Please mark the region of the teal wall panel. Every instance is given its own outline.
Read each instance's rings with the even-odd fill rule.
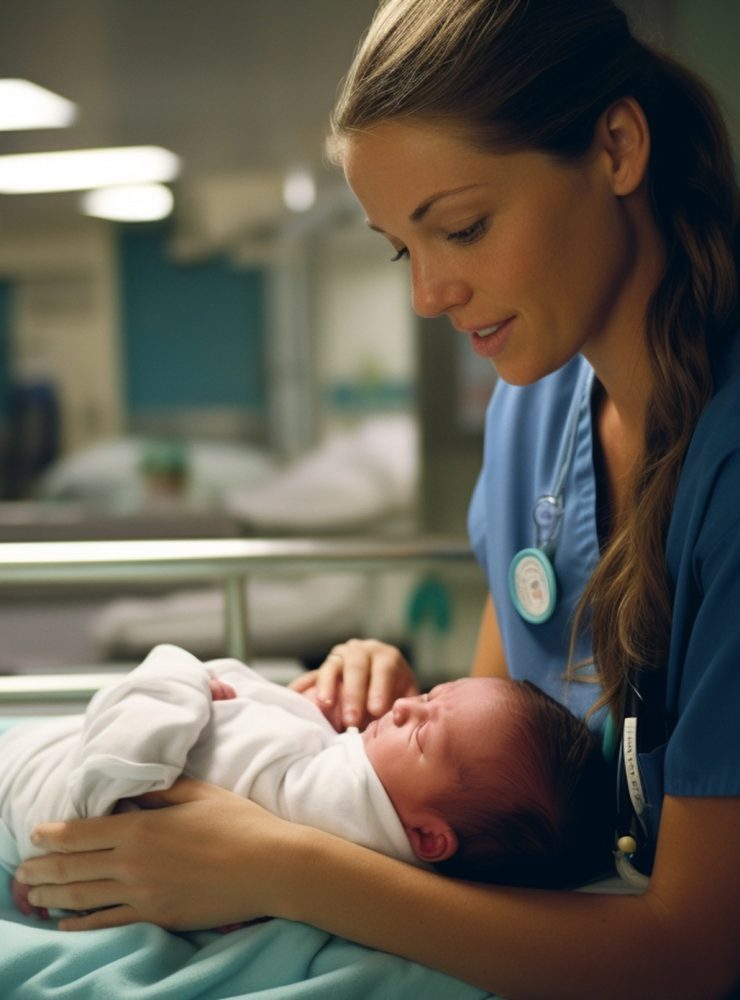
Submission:
[[[127,406],[131,414],[164,409],[228,407],[261,412],[265,403],[263,343],[264,308],[263,277],[260,272],[237,269],[221,258],[188,266],[178,264],[167,257],[167,231],[150,228],[121,230],[120,245],[122,336]]]

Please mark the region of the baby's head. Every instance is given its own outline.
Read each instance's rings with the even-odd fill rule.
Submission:
[[[391,799],[417,856],[448,875],[503,884],[551,886],[573,885],[603,871],[608,860],[611,835],[611,783],[598,741],[573,714],[529,683],[491,678],[467,678],[434,687],[427,695],[398,699],[392,709],[363,732],[366,753]]]

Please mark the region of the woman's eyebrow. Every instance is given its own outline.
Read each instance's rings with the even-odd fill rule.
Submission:
[[[422,220],[432,206],[438,201],[446,197],[466,191],[482,185],[478,183],[466,185],[451,189],[447,189],[436,193],[423,201],[417,207],[409,216],[410,221],[416,223]]]
[[[434,204],[443,198],[482,186],[481,182],[450,189],[443,190],[432,195],[426,199],[413,210],[409,216],[409,221],[416,223],[420,222]],[[367,220],[367,224],[370,229],[383,235],[386,235],[385,231],[380,227]]]

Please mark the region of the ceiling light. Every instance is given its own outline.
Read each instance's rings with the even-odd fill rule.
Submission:
[[[316,189],[314,179],[311,171],[305,168],[297,168],[286,173],[283,185],[283,199],[285,204],[291,211],[300,212],[308,211],[314,205],[316,198]]]
[[[155,221],[166,217],[171,213],[174,201],[171,191],[165,186],[158,184],[142,184],[116,187],[108,187],[86,192],[81,198],[81,207],[84,214],[94,217],[123,222],[138,222]]]
[[[65,127],[71,125],[77,117],[77,108],[74,103],[38,85],[24,79],[0,79],[0,130],[18,130]]]
[[[117,185],[165,182],[174,179],[179,171],[179,158],[173,153],[160,147],[144,146],[79,150],[0,156],[0,193],[15,194],[81,190]]]

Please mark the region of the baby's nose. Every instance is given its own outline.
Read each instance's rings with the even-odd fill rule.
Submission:
[[[418,713],[422,704],[420,698],[400,698],[395,701],[392,709],[394,723],[399,726],[404,725],[410,718],[415,717]]]

